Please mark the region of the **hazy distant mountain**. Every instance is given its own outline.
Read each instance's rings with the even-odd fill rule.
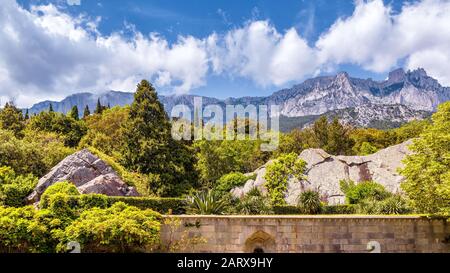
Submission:
[[[230,98],[223,100],[203,96],[203,105],[214,104],[224,105],[229,104],[280,105],[282,120],[290,124],[287,128],[294,124],[305,126],[318,116],[324,114],[331,117],[336,116],[340,117],[344,122],[358,126],[384,126],[391,127],[413,119],[421,119],[433,112],[440,103],[450,100],[450,88],[441,86],[438,81],[428,76],[424,69],[405,72],[402,68],[389,73],[388,79],[384,81],[375,81],[371,79],[362,79],[350,77],[345,71],[333,76],[323,76],[309,79],[288,89],[283,89],[267,97],[252,97]],[[72,95],[59,102],[53,102],[47,101],[36,104],[29,110],[31,114],[47,110],[51,102],[55,111],[67,113],[74,105],[78,105],[81,114],[86,104],[93,111],[99,98],[103,105],[120,106],[130,104],[133,100],[133,93],[114,91],[109,91],[101,94],[81,93]],[[169,114],[174,105],[184,104],[193,109],[194,95],[184,95],[180,96],[159,96]]]

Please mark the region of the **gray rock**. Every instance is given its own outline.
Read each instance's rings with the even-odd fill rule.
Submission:
[[[403,166],[402,161],[410,152],[407,147],[413,142],[408,141],[401,144],[389,147],[371,155],[365,156],[333,156],[320,149],[308,149],[302,152],[299,157],[307,162],[307,168],[306,173],[307,179],[303,181],[299,181],[293,178],[288,179],[288,186],[285,199],[288,204],[296,204],[299,195],[304,191],[310,189],[319,191],[323,199],[330,204],[343,204],[346,198],[340,189],[340,180],[349,179],[358,182],[372,180],[384,186],[389,192],[396,193],[401,191],[400,184],[404,178],[398,174],[398,169]],[[265,192],[264,185],[265,181],[264,177],[267,164],[254,172],[257,175],[256,180],[250,180],[242,187],[233,189],[232,194],[239,198],[246,194],[252,187],[256,187]]]
[[[50,186],[57,182],[70,181],[78,188],[81,193],[95,193],[104,194],[112,196],[137,196],[138,194],[134,188],[127,185],[108,164],[93,154],[89,150],[84,149],[67,157],[53,168],[49,173],[40,179],[35,189],[27,198],[27,203],[33,203],[38,202],[43,192]]]

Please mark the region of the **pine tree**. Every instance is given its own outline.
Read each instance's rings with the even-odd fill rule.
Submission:
[[[24,118],[25,120],[29,120],[30,116],[29,118],[29,111],[27,108]]]
[[[52,112],[54,112],[53,106],[51,102],[49,106],[49,110],[50,114]]]
[[[101,104],[100,99],[98,99],[95,111],[93,112],[96,114],[101,114],[105,109],[106,111],[106,107]]]
[[[90,112],[89,106],[87,105],[86,104],[83,114],[83,119],[87,118],[91,113]]]
[[[73,106],[69,114],[71,115],[68,115],[76,120],[79,120],[79,111],[77,105]]]
[[[182,144],[173,140],[171,136],[171,126],[163,105],[159,101],[156,91],[148,81],[144,80],[137,86],[137,90],[134,96],[134,101],[131,106],[128,119],[124,126],[124,138],[125,142],[123,146],[124,165],[130,169],[141,173],[158,175],[161,178],[157,180],[150,186],[152,192],[164,196],[175,196],[186,192],[192,184],[196,182],[195,170],[193,169],[192,151],[188,151],[186,147]]]

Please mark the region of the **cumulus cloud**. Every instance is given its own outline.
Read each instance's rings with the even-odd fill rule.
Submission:
[[[316,46],[321,63],[329,65],[335,64],[348,63],[359,65],[367,70],[375,72],[385,72],[394,67],[398,66],[401,61],[405,61],[407,69],[413,69],[423,67],[443,84],[450,85],[450,74],[445,70],[450,58],[450,1],[444,0],[425,0],[412,3],[405,3],[399,13],[394,13],[389,5],[384,5],[382,0],[366,1],[359,0],[356,4],[355,11],[350,17],[337,20],[326,33],[322,34],[317,42]]]
[[[133,91],[139,79],[149,78],[171,91],[184,94],[193,88],[203,85],[205,76],[208,70],[207,57],[204,47],[204,41],[190,36],[182,36],[172,45],[156,34],[147,35],[134,31],[131,38],[125,38],[119,33],[114,33],[109,36],[102,36],[97,30],[98,18],[72,17],[62,12],[52,5],[34,6],[29,11],[22,8],[13,0],[5,0],[0,7],[0,80],[2,87],[2,96],[12,98],[20,105],[27,105],[41,99],[57,99],[76,91],[103,91],[109,89]]]
[[[131,25],[126,26],[126,30],[132,33],[131,38],[118,31],[107,36],[100,33],[97,27],[102,18],[90,18],[84,15],[73,17],[52,5],[35,6],[28,10],[24,9],[13,0],[3,0],[0,10],[0,99],[14,98],[19,105],[28,105],[41,99],[58,99],[77,91],[102,91],[110,89],[132,91],[140,79],[147,78],[163,89],[178,94],[183,94],[206,84],[206,78],[211,73],[223,76],[248,78],[261,86],[281,86],[337,67],[342,64],[355,64],[368,71],[383,73],[402,64],[408,69],[423,67],[443,84],[450,85],[450,75],[447,68],[450,57],[450,0],[427,0],[405,3],[401,10],[396,12],[381,0],[356,0],[354,12],[350,16],[340,18],[311,45],[293,27],[280,32],[267,20],[253,19],[224,33],[214,33],[204,38],[180,36],[177,41],[170,43],[157,33],[143,34]]]
[[[267,21],[256,21],[248,23],[242,28],[235,29],[229,32],[220,39],[217,35],[210,36],[207,42],[209,54],[211,56],[213,71],[218,74],[225,73],[233,76],[235,75],[249,78],[263,86],[274,84],[279,85],[287,82],[304,78],[304,76],[313,72],[316,66],[315,53],[312,49],[308,47],[307,42],[299,36],[295,29],[291,28],[284,34],[280,33]]]

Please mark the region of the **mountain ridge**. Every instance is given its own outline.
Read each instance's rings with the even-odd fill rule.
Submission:
[[[202,97],[204,106],[211,104],[217,104],[224,106],[229,104],[256,105],[271,105],[276,104],[280,106],[280,115],[290,118],[295,118],[334,114],[347,119],[345,122],[359,126],[368,126],[372,122],[365,112],[369,113],[378,120],[388,120],[395,119],[398,123],[424,118],[436,110],[437,105],[450,99],[450,87],[444,87],[435,79],[427,75],[426,71],[422,68],[406,71],[401,68],[390,71],[386,80],[380,81],[352,77],[346,72],[340,72],[335,75],[314,77],[306,80],[289,88],[282,89],[269,96],[246,97],[219,99],[211,97],[191,95],[171,96],[159,96],[168,114],[176,104],[184,104],[193,109],[194,97]],[[122,106],[132,103],[134,93],[113,90],[97,94],[86,92],[72,94],[60,102],[50,101],[43,101],[32,106],[29,110],[30,115],[47,110],[51,102],[55,111],[66,113],[76,104],[81,112],[87,104],[92,112],[99,98],[103,105]],[[353,121],[349,118],[352,111],[360,114],[363,118]]]

